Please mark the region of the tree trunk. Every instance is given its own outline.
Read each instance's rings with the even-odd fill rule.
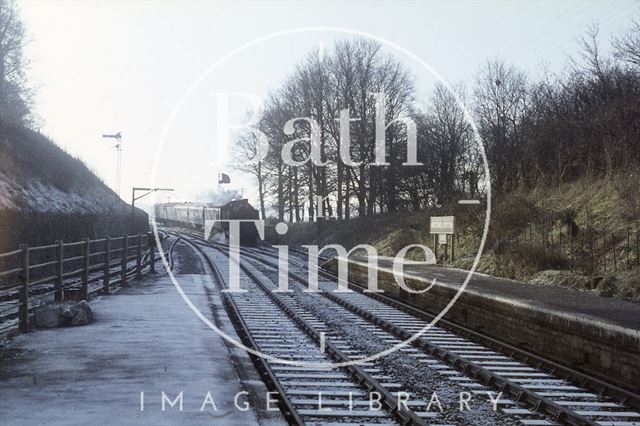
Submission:
[[[294,167],[290,166],[289,168],[288,189],[289,214],[289,223],[293,223],[294,219],[294,198],[293,171]]]
[[[345,192],[344,215],[344,219],[350,219],[350,198],[351,194],[350,189],[350,167],[345,170],[346,171],[345,188]]]
[[[258,183],[259,199],[260,207],[261,219],[266,220],[265,208],[264,177],[262,174],[262,163],[259,163],[258,166],[258,175],[257,173]]]
[[[366,214],[366,195],[367,191],[366,182],[366,169],[364,164],[360,164],[360,175],[358,181],[358,193],[357,195],[359,204],[358,209],[359,217],[364,217]]]
[[[278,166],[278,183],[277,187],[278,209],[278,218],[280,222],[284,221],[284,189],[283,165],[283,163],[279,161]]]
[[[338,219],[343,219],[343,193],[342,189],[343,181],[343,167],[342,162],[340,158],[338,158],[337,163],[337,202],[336,206],[337,210],[336,214]]]
[[[309,217],[309,221],[313,221],[315,216],[314,207],[315,207],[314,192],[314,186],[313,182],[314,182],[313,170],[310,166],[309,170],[309,174],[308,195],[309,205],[308,209]]]
[[[294,198],[295,214],[295,218],[296,222],[301,222],[302,220],[300,216],[300,211],[299,196],[300,188],[298,180],[298,169],[296,166],[294,169]]]
[[[372,167],[369,170],[369,187],[367,203],[367,214],[372,216],[375,212],[375,206],[376,202],[378,185],[378,181],[380,173],[380,169]]]

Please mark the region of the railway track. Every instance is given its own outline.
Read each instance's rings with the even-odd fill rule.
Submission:
[[[544,363],[534,363],[535,357],[522,361],[511,351],[498,351],[458,333],[439,327],[430,327],[412,346],[401,348],[398,352],[437,372],[442,378],[474,395],[486,396],[492,391],[505,395],[496,403],[501,416],[526,425],[563,424],[640,425],[637,395],[593,379],[585,383],[602,385],[596,389],[570,381],[563,370],[550,371]],[[263,299],[238,301],[238,315],[249,319],[247,326],[259,327],[246,333],[254,336],[256,345],[271,355],[281,357],[293,351],[298,354],[297,346],[289,342],[290,336],[280,336],[281,325],[275,318],[272,326],[264,321],[288,311],[288,317],[298,328],[307,329],[307,338],[312,340],[309,354],[316,356],[321,332],[342,355],[330,357],[333,362],[344,362],[345,357],[352,360],[364,358],[371,354],[349,345],[349,337],[334,325],[330,326],[309,307],[303,289],[307,288],[307,261],[299,252],[289,257],[289,273],[294,293],[278,293],[273,300],[277,279],[277,252],[269,248],[243,249],[243,272],[251,279],[242,281],[242,288],[250,289],[242,298],[258,292]],[[319,279],[320,297],[338,314],[367,333],[369,339],[385,342],[388,346],[397,345],[429,324],[429,318],[413,309],[378,295],[365,294],[358,286],[351,285],[352,292],[335,293],[336,279],[322,272]],[[426,411],[427,401],[412,401],[411,409],[417,420],[388,410],[387,416],[375,417],[376,424],[391,419],[405,423],[433,423],[450,421],[438,412]],[[284,372],[316,377],[313,383],[331,380],[331,374],[351,374],[349,369],[340,372],[323,370],[308,371],[302,367],[283,366],[276,363],[272,367],[275,382],[290,383],[294,377],[278,375]],[[217,274],[223,276],[227,275],[225,248],[189,235],[190,244],[199,250],[209,250],[208,258],[214,268],[221,268]],[[369,361],[362,366],[363,372],[372,374],[372,379],[380,378],[380,386],[393,385],[388,390],[405,389],[402,380],[386,384],[377,361]],[[327,390],[333,399],[325,406],[333,408],[332,416],[351,415],[344,410],[344,390]],[[308,414],[321,414],[309,407],[317,406],[318,401],[299,397],[295,392],[290,401],[307,404],[299,407],[294,404],[289,409]],[[326,423],[327,419],[321,417],[312,419],[309,423]],[[339,420],[359,421],[347,416]],[[279,311],[265,306],[279,305]],[[389,407],[399,402],[389,399]],[[301,318],[306,322],[301,325],[296,318]],[[272,344],[274,338],[283,343]]]
[[[333,333],[331,329],[288,295],[273,293],[276,285],[253,266],[242,266],[241,283],[247,293],[227,293],[226,301],[245,345],[264,354],[268,358],[252,357],[270,390],[276,393],[280,406],[288,421],[294,424],[320,425],[333,424],[427,424],[426,419],[434,419],[439,415],[425,410],[427,404],[415,402],[399,403],[395,395],[403,390],[401,384],[390,382],[391,378],[382,374],[375,363],[367,362],[347,367],[334,369],[326,366],[336,363],[344,363],[363,358],[348,342]],[[222,287],[227,287],[226,255],[216,247],[203,248],[200,244],[186,238],[185,242],[195,249],[209,273]]]

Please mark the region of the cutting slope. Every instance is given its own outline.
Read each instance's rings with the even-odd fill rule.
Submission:
[[[19,126],[0,124],[0,250],[11,249],[21,243],[48,243],[56,239],[67,240],[111,234],[131,233],[146,230],[147,216],[139,210],[132,219],[130,208],[78,159],[72,157],[41,134]]]

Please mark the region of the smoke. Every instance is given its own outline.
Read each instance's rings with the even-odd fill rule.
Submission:
[[[228,241],[226,237],[224,232],[215,232],[217,233],[212,233],[212,236],[208,239],[211,241],[218,243],[224,244],[228,243]]]
[[[219,191],[215,191],[211,190],[201,193],[196,197],[196,201],[206,203],[211,203],[217,206],[221,206],[226,204],[231,201],[236,200],[242,199],[242,195],[240,191],[233,189],[220,189]]]

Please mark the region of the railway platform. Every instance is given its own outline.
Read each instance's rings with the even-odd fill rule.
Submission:
[[[305,292],[309,267],[306,257],[294,253],[289,259],[289,293],[275,292],[280,275],[277,250],[261,247],[243,248],[241,268],[237,275],[244,293],[223,293],[233,275],[226,248],[186,232],[169,231],[170,260],[180,284],[179,292],[165,274],[153,276],[108,296],[100,296],[92,302],[96,322],[84,327],[43,330],[21,335],[0,350],[0,415],[3,424],[212,424],[237,425],[302,423],[310,425],[345,424],[521,424],[525,425],[594,424],[617,426],[638,424],[640,403],[635,391],[596,378],[590,364],[580,373],[581,364],[572,364],[571,369],[553,362],[559,346],[586,345],[578,351],[583,357],[591,344],[599,357],[608,354],[610,364],[619,369],[619,359],[619,342],[592,325],[601,335],[589,334],[566,315],[559,323],[549,310],[536,310],[483,293],[476,283],[469,287],[444,320],[421,335],[414,346],[398,349],[391,357],[364,359],[387,346],[397,345],[428,324],[426,313],[449,301],[459,286],[460,271],[431,268],[440,277],[432,287],[423,265],[407,264],[406,281],[411,288],[430,287],[422,296],[399,290],[382,258],[378,268],[379,286],[387,295],[369,295],[353,284],[350,292],[333,292],[338,282],[327,273],[319,273],[319,294]],[[253,364],[245,351],[225,342],[195,315],[193,309],[236,341],[241,333],[244,343],[269,356]],[[349,270],[353,283],[367,276],[366,263],[352,258]],[[325,363],[363,360],[359,368],[343,367],[327,369]],[[536,357],[534,337],[548,345],[547,358]],[[441,398],[445,408],[432,406],[433,397]],[[370,401],[385,401],[377,409]],[[617,324],[610,331],[627,330]],[[180,292],[189,297],[189,307]],[[485,336],[498,335],[494,342]],[[513,347],[506,344],[515,336]],[[460,408],[469,401],[472,407]]]
[[[222,424],[228,425],[283,424],[279,411],[264,411],[266,388],[251,366],[251,362],[244,351],[232,349],[216,334],[198,319],[180,297],[167,274],[149,278],[114,295],[100,297],[91,303],[96,321],[88,326],[43,330],[21,335],[0,351],[0,423],[14,425],[47,424],[51,425],[90,424]],[[190,299],[223,330],[232,336],[236,333],[222,309],[212,309],[218,302],[207,297],[207,277],[196,273],[179,275],[179,280]]]
[[[536,285],[475,273],[456,302],[443,318],[515,346],[552,359],[560,363],[627,387],[638,387],[631,378],[640,376],[640,358],[637,351],[640,346],[640,304],[598,296],[573,289]],[[387,295],[431,314],[439,314],[452,299],[466,279],[468,271],[417,262],[406,262],[403,275],[409,287],[418,290],[434,285],[425,294],[412,294],[403,290],[396,284],[392,272],[393,258],[378,257],[377,261],[379,286]],[[349,279],[364,286],[368,280],[366,258],[349,258]],[[337,272],[335,257],[325,264],[325,268]]]

